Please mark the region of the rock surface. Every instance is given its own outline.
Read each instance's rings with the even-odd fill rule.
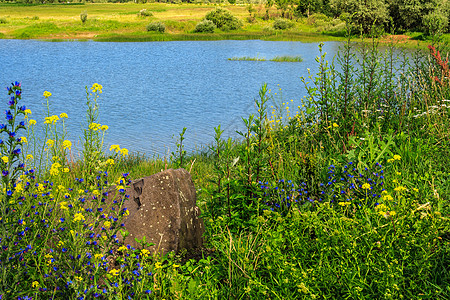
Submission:
[[[131,184],[126,190],[126,194],[130,196],[125,205],[128,209],[130,214],[124,223],[126,229],[129,233],[124,242],[129,244],[134,247],[139,246],[135,239],[141,239],[146,235],[146,241],[155,245],[147,248],[153,252],[166,253],[170,251],[178,251],[184,248],[189,249],[202,247],[204,228],[203,222],[199,217],[200,211],[196,204],[196,191],[189,172],[183,169],[170,169],[151,176],[135,180]]]

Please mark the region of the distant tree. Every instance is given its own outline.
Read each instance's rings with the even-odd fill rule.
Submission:
[[[339,16],[344,13],[349,14],[350,20],[355,27],[356,30],[360,30],[364,33],[370,33],[373,26],[380,27],[385,27],[388,21],[389,16],[387,6],[384,0],[330,0],[329,5],[335,17]]]
[[[324,7],[324,1],[322,0],[299,0],[295,12],[296,10],[296,15],[301,15],[309,17],[310,14],[316,13],[318,12],[323,13]]]
[[[444,4],[448,0],[386,0],[389,8],[389,14],[394,23],[394,27],[400,30],[423,30],[423,17],[432,13],[439,7]]]

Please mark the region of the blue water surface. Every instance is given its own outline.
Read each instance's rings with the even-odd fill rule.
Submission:
[[[244,127],[241,118],[255,112],[254,101],[263,83],[267,83],[273,94],[277,92],[277,100],[289,101],[293,98],[296,107],[306,92],[299,77],[308,75],[307,69],[316,70],[317,66],[315,60],[319,52],[318,43],[258,41],[193,41],[132,43],[64,42],[54,43],[30,40],[0,40],[0,86],[6,87],[13,81],[21,81],[23,90],[23,104],[32,110],[32,117],[42,126],[46,110],[43,93],[46,89],[53,94],[50,98],[52,115],[66,112],[69,116],[67,123],[70,139],[79,146],[82,133],[81,126],[85,124],[86,96],[85,87],[97,82],[104,87],[100,100],[100,110],[99,123],[109,125],[104,148],[115,143],[130,150],[151,156],[168,154],[175,149],[175,139],[183,127],[187,127],[185,145],[187,150],[191,151],[212,143],[214,135],[213,128],[219,125],[225,130],[224,137],[236,136],[235,131]],[[262,57],[269,59],[282,55],[300,56],[305,60],[300,63],[293,63],[241,61],[228,61],[232,57]],[[336,42],[326,42],[324,48],[330,59],[338,50],[340,44]],[[5,89],[1,98],[5,109],[8,98]]]

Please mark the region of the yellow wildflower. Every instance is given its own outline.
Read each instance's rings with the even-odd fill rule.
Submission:
[[[113,159],[107,159],[106,162],[106,164],[113,165],[115,164],[113,163],[115,163]]]
[[[23,137],[20,138],[20,141],[23,143],[28,143],[27,138],[23,136]]]
[[[149,256],[147,255],[151,252],[150,251],[146,249],[142,249],[141,251],[141,255],[144,257]]]
[[[160,262],[156,262],[155,267],[157,269],[161,269],[162,267],[161,263]]]
[[[369,183],[365,183],[362,185],[362,189],[369,190],[371,187]]]
[[[75,222],[80,221],[85,221],[85,217],[80,213],[76,213],[74,216],[74,220]]]
[[[45,117],[44,125],[45,124],[55,124],[59,119],[60,118],[56,115],[53,115],[49,117]]]
[[[350,205],[352,203],[347,201],[345,202],[338,202],[338,205],[343,206],[343,207],[346,206]]]
[[[72,145],[71,141],[67,140],[64,140],[62,144],[62,146],[64,149],[68,149],[70,150],[72,146]]]
[[[128,149],[124,148],[123,147],[120,151],[123,156],[127,156],[129,153],[128,154]]]
[[[398,192],[402,192],[408,190],[403,186],[399,186],[394,189],[394,190]]]
[[[390,195],[388,194],[383,196],[383,200],[390,201],[394,200],[392,199],[394,198]]]
[[[336,123],[333,123],[333,127],[336,128],[340,126]]]
[[[26,109],[24,112],[27,117],[28,114],[32,114],[32,111],[30,109]]]
[[[111,226],[111,222],[109,221],[105,221],[104,224],[103,224],[106,229],[109,229]]]
[[[111,145],[110,150],[111,151],[113,151],[113,149],[116,153],[120,151],[120,146],[118,145]]]
[[[395,160],[401,160],[401,156],[399,155],[394,155],[393,158]]]
[[[115,269],[113,269],[109,271],[110,274],[114,276],[118,276],[119,274],[119,270]]]
[[[103,255],[101,254],[95,254],[94,257],[95,259],[99,259],[103,258]]]
[[[124,252],[125,251],[128,249],[126,246],[122,245],[122,246],[118,248],[118,251]]]
[[[106,125],[102,125],[101,128],[102,131],[105,131],[109,129],[110,128]]]
[[[35,125],[36,124],[36,120],[32,119],[30,120],[29,121],[30,126],[31,125]]]
[[[54,143],[55,142],[51,139],[48,139],[46,142],[46,143],[48,146],[49,147],[53,147]]]
[[[60,205],[60,209],[66,210],[69,208],[67,206],[67,202],[61,202],[59,203]]]
[[[4,156],[0,158],[2,159],[2,160],[6,165],[9,161],[9,157],[5,156]]]
[[[50,92],[46,91],[44,91],[43,95],[45,98],[49,98],[52,94]]]
[[[33,158],[33,155],[29,154],[26,156],[26,160],[33,160],[34,156]]]
[[[96,131],[100,130],[101,126],[102,125],[98,123],[94,123],[94,122],[89,125],[89,129],[92,130]]]
[[[61,119],[65,118],[69,118],[68,117],[67,113],[61,113],[60,116]]]
[[[24,190],[23,187],[22,183],[18,183],[17,182],[15,191],[18,193],[20,193]]]
[[[66,173],[67,173],[71,170],[69,168],[65,167],[64,169],[63,167],[63,172]]]
[[[32,284],[32,288],[38,288],[39,286],[39,282],[37,281],[33,281]]]
[[[97,92],[102,93],[102,85],[98,84],[99,83],[94,83],[91,88],[92,92],[95,92],[93,93]]]

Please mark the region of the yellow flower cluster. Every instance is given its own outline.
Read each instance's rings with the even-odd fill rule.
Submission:
[[[386,218],[396,215],[396,212],[394,211],[389,211],[387,206],[384,204],[380,204],[375,208],[378,213]]]
[[[66,149],[70,150],[72,146],[72,145],[71,141],[67,140],[64,140],[62,144],[62,146],[65,150]]]
[[[369,183],[365,183],[362,185],[362,189],[369,190],[371,189],[371,187]]]
[[[30,126],[31,125],[35,125],[36,124],[36,120],[32,119],[30,120],[29,121]]]
[[[94,122],[89,125],[89,129],[95,131],[100,131],[98,130],[104,131],[108,130],[109,127],[106,125],[102,125],[98,123],[97,123]]]
[[[28,143],[27,138],[25,137],[21,137],[20,140],[22,143]]]
[[[124,148],[120,148],[120,146],[118,145],[111,145],[110,150],[111,151],[115,151],[116,153],[120,153],[119,152],[124,156],[130,155],[129,154],[128,149]]]
[[[75,222],[80,221],[85,221],[85,219],[84,215],[80,213],[76,213],[74,216],[74,220]]]
[[[393,189],[398,192],[402,192],[407,190],[408,189],[403,186],[399,186]]]
[[[4,156],[0,158],[2,159],[2,160],[6,165],[9,161],[9,157],[5,156]]]
[[[109,271],[110,274],[114,276],[118,276],[119,274],[119,270],[115,269],[113,269]]]
[[[62,167],[60,163],[56,162],[54,163],[53,163],[50,169],[50,173],[53,177],[54,176],[58,175],[60,171],[59,169]]]
[[[393,158],[387,160],[390,164],[390,162],[394,162],[396,160],[401,160],[401,156],[399,155],[394,155]]]
[[[68,117],[67,113],[61,113],[60,116],[61,119],[65,118],[69,118]]]
[[[343,207],[347,206],[351,204],[351,202],[347,201],[345,202],[338,202],[338,206],[339,205]]]
[[[105,221],[104,224],[103,224],[106,229],[109,229],[111,226],[111,222],[109,221]]]
[[[27,119],[28,119],[28,115],[33,113],[31,111],[30,109],[26,109],[24,112],[25,114],[24,118]]]
[[[59,119],[60,118],[56,115],[53,115],[49,117],[45,117],[44,125],[45,124],[55,124]]]
[[[94,83],[91,88],[92,92],[95,92],[93,93],[97,92],[102,93],[102,85],[98,84],[99,83]]]
[[[52,94],[50,92],[46,91],[44,91],[43,95],[45,98],[49,98]]]
[[[112,159],[107,159],[106,162],[106,164],[110,165],[114,165],[115,163],[116,162]]]
[[[46,144],[49,148],[52,147],[53,147],[54,143],[54,141],[52,139],[48,139],[46,142]]]
[[[144,257],[145,257],[149,255],[150,251],[146,249],[142,249],[141,251],[141,255]]]

